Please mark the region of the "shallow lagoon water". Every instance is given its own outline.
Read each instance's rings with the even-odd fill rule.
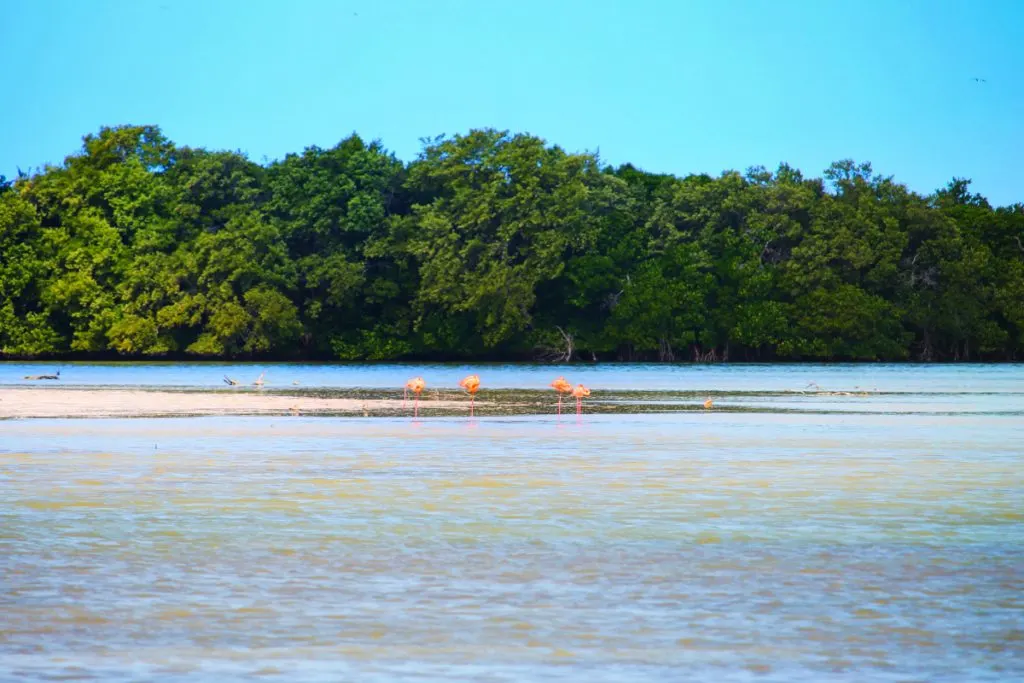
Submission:
[[[267,387],[399,389],[410,376],[423,375],[430,387],[456,388],[460,379],[471,372],[481,373],[485,388],[520,389],[546,389],[556,374],[601,390],[702,391],[805,391],[811,382],[825,390],[867,390],[885,392],[967,393],[973,395],[996,393],[1024,393],[1024,364],[987,365],[983,364],[790,364],[707,365],[703,364],[584,364],[562,365],[536,364],[405,364],[217,363],[188,363],[166,362],[142,363],[30,363],[0,362],[0,385],[39,384],[24,380],[24,376],[61,372],[61,386],[123,386],[219,388],[225,375],[250,383],[264,372]]]
[[[975,381],[959,366],[916,374],[875,365],[864,369],[890,395],[859,397],[772,394],[810,382],[849,392],[861,381],[839,382],[844,369],[765,366],[708,371],[727,390],[715,401],[761,403],[759,411],[517,416],[427,419],[290,417],[0,421],[0,678],[45,681],[56,675],[104,680],[462,680],[715,681],[1012,680],[1024,677],[1024,432],[1021,366],[978,367]],[[594,386],[632,388],[613,366],[584,379]],[[660,366],[620,371],[656,376]],[[415,369],[391,366],[400,380]]]

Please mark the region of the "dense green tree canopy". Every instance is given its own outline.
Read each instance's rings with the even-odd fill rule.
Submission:
[[[154,126],[121,126],[85,136],[80,153],[12,181],[0,177],[0,357],[158,357],[399,359],[404,358],[573,358],[619,360],[998,360],[1019,358],[1024,349],[1024,204],[995,209],[959,177],[926,198],[852,160],[839,161],[814,179],[787,165],[680,178],[624,167],[602,167],[596,155],[569,153],[534,136],[487,129],[425,141],[420,157],[405,165],[382,147],[353,135],[329,150],[313,147],[263,166],[239,153],[177,147]]]

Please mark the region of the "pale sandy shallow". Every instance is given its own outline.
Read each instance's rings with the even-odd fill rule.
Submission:
[[[321,398],[296,395],[280,395],[251,391],[219,391],[193,392],[105,389],[25,388],[0,388],[0,418],[123,417],[200,415],[280,415],[284,414],[351,413],[403,411],[402,401],[393,399]],[[422,408],[443,409],[463,409],[467,404],[463,402],[425,398],[421,403]],[[413,408],[410,400],[406,413]]]

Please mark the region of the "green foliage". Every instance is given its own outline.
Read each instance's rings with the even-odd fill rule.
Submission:
[[[431,202],[414,204],[408,220],[411,237],[407,247],[418,260],[420,280],[417,302],[421,316],[435,307],[448,314],[471,313],[484,346],[494,347],[506,343],[531,327],[537,286],[560,275],[567,257],[588,246],[586,203],[590,186],[599,174],[591,157],[567,154],[558,148],[547,148],[539,138],[487,130],[434,142],[410,169],[408,187],[414,196],[432,196]]]
[[[406,166],[381,146],[352,135],[329,149],[313,147],[263,166],[240,153],[177,147],[154,126],[120,126],[85,136],[81,151],[32,175],[0,180],[0,356],[339,358],[349,360],[572,357],[636,360],[957,360],[1018,358],[1024,349],[1024,205],[994,209],[961,178],[926,198],[852,160],[837,161],[819,178],[807,178],[788,165],[681,178],[644,172],[630,165],[603,168],[594,154],[571,154],[534,136],[487,129],[425,141],[421,155]]]

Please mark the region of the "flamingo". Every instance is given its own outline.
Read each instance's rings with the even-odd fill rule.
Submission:
[[[561,376],[558,376],[550,385],[558,394],[558,414],[561,415],[562,403],[563,394],[569,394],[573,392],[572,385]]]
[[[405,385],[406,395],[410,390],[415,396],[415,400],[414,417],[418,417],[418,403],[420,395],[425,388],[426,384],[422,377],[417,377],[407,381]],[[403,402],[403,407],[405,406],[405,402]]]
[[[474,374],[468,376],[459,382],[459,386],[465,389],[469,394],[471,398],[470,411],[470,417],[472,417],[474,413],[474,405],[475,397],[480,385],[480,379],[478,375]]]
[[[590,396],[590,390],[581,384],[578,384],[571,392],[577,403],[577,415],[579,416],[581,413],[582,398]]]
[[[713,401],[709,396],[703,404],[704,409],[706,410],[710,410],[713,406]]]
[[[408,394],[416,380],[421,380],[421,378],[415,378],[407,381],[404,386],[403,391],[403,409],[407,408],[407,400]]]

